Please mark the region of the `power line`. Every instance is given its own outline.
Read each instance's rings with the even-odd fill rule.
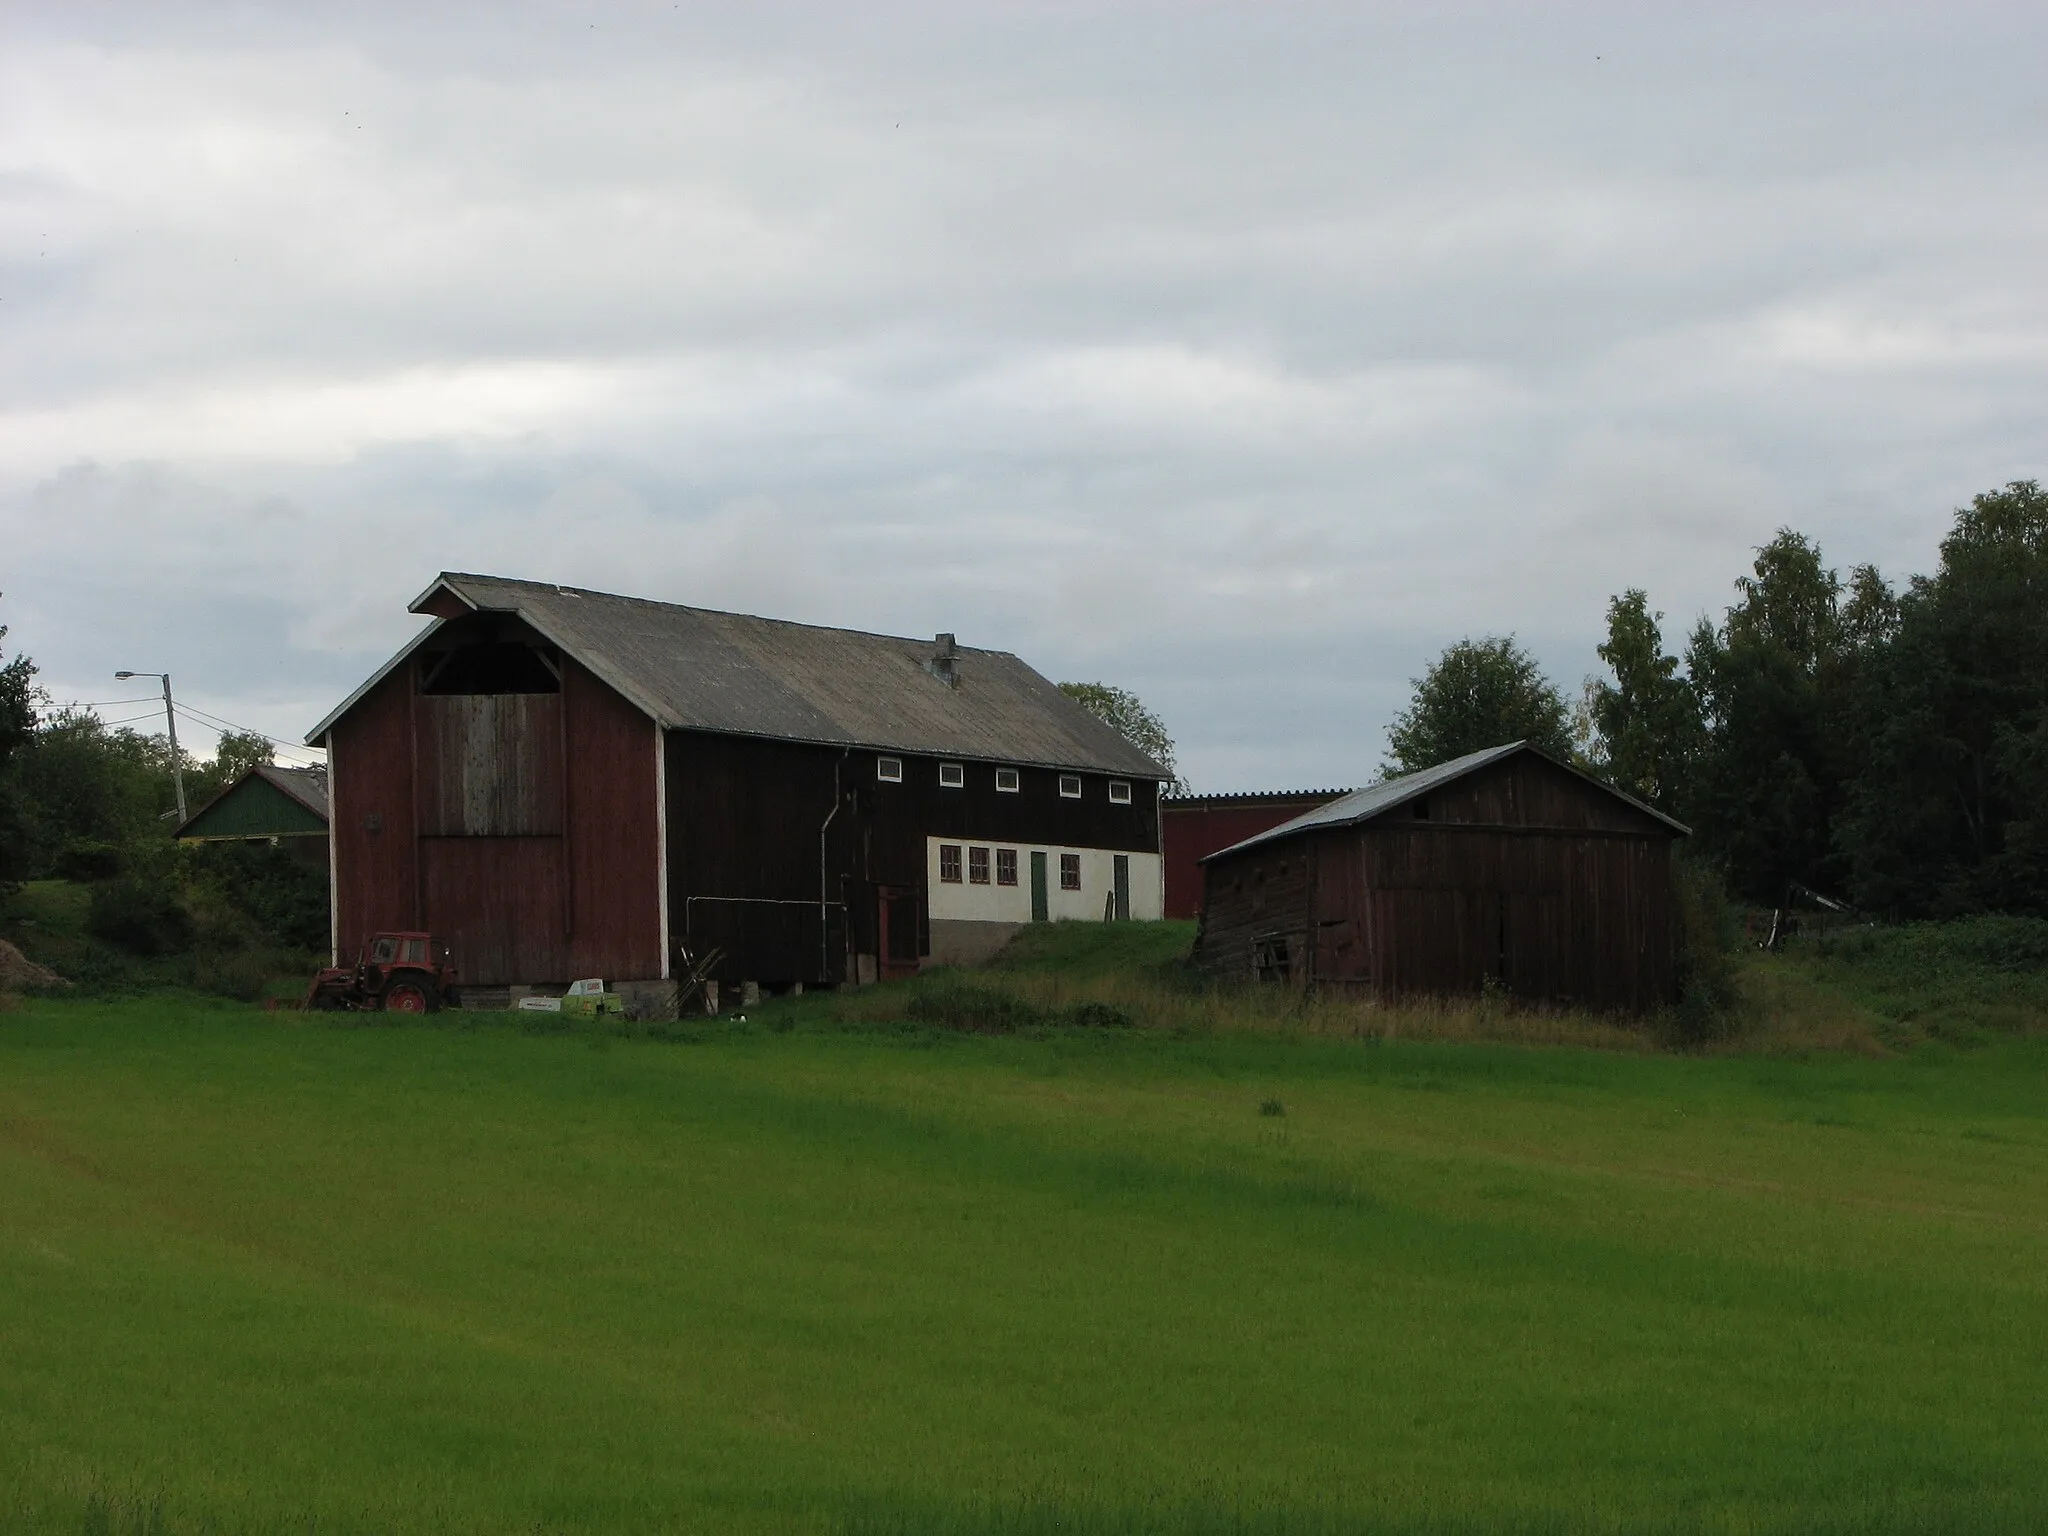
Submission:
[[[195,723],[213,731],[230,730],[241,734],[257,736],[274,746],[318,762],[324,761],[325,756],[303,746],[207,713],[187,705],[177,704],[175,710]]]
[[[72,701],[65,707],[74,709],[112,707],[140,703],[151,703],[160,702],[160,696],[155,695],[129,699],[106,701]]]

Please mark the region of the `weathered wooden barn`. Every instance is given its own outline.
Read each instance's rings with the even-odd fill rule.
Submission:
[[[639,985],[674,977],[689,958],[722,951],[716,979],[778,986],[859,981],[987,955],[1030,920],[1159,917],[1162,889],[1157,797],[1164,769],[1011,654],[958,647],[950,634],[923,641],[817,627],[525,581],[443,573],[411,607],[434,621],[307,737],[328,750],[333,829],[334,949],[346,956],[378,928],[426,928],[450,940],[466,986],[547,985],[592,975]]]
[[[322,767],[289,767],[263,763],[245,771],[177,829],[173,837],[180,842],[263,841],[284,848],[305,864],[325,868],[328,864],[329,818],[326,770]]]
[[[1523,742],[1470,755],[1350,794],[1208,857],[1199,959],[1210,972],[1385,995],[1476,993],[1490,982],[1523,999],[1609,1012],[1646,1012],[1674,999],[1676,980],[1671,851],[1684,826]]]
[[[1200,913],[1203,893],[1203,858],[1350,793],[1343,789],[1230,793],[1207,795],[1168,795],[1163,799],[1161,815],[1165,887],[1165,915],[1171,919],[1192,919]]]

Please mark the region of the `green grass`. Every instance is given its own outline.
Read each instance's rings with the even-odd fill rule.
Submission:
[[[2029,1531],[2048,1521],[2048,1041],[2025,1035],[1886,1057],[1701,1056],[1322,1037],[1305,1030],[828,1028],[821,999],[658,1041],[522,1033],[511,1020],[446,1016],[423,1027],[348,1027],[218,1003],[39,1001],[0,1017],[0,1529],[190,1531]]]

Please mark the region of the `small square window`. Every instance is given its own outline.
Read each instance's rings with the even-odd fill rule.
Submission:
[[[998,792],[1007,793],[1018,793],[1020,789],[1020,772],[1013,768],[997,768],[995,772],[995,787]]]
[[[901,758],[891,757],[879,757],[877,761],[877,778],[885,782],[901,782],[903,778],[903,766]]]
[[[1059,795],[1064,798],[1082,798],[1082,781],[1079,775],[1060,775],[1059,780]]]
[[[1018,884],[1018,861],[1017,850],[1009,848],[998,848],[996,852],[996,884],[1013,887]]]
[[[1060,887],[1064,890],[1081,890],[1081,863],[1079,854],[1063,853],[1060,857]]]
[[[961,845],[940,845],[939,854],[940,879],[943,883],[962,883]]]
[[[1132,804],[1132,789],[1129,781],[1111,780],[1108,785],[1108,800],[1114,804]]]
[[[939,782],[942,788],[964,788],[964,766],[958,763],[943,763],[939,764]]]
[[[973,884],[986,885],[990,883],[990,851],[987,847],[971,846],[968,850],[968,881]]]

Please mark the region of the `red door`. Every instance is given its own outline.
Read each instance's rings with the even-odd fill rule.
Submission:
[[[883,887],[878,892],[878,927],[880,976],[885,980],[915,975],[919,965],[919,897],[914,889]]]

